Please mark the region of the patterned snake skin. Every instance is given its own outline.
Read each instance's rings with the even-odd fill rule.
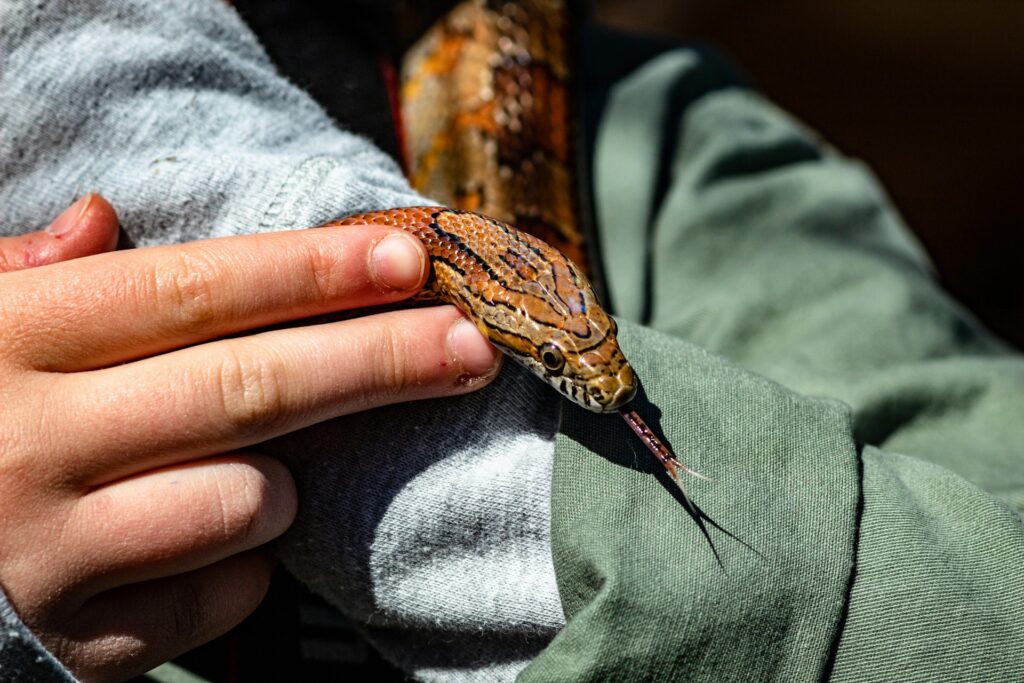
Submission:
[[[576,179],[574,121],[578,118],[570,88],[571,38],[567,0],[464,0],[448,12],[407,52],[402,62],[400,103],[406,164],[411,184],[420,192],[450,206],[493,216],[552,245],[588,272],[577,200],[579,193]]]
[[[433,269],[421,300],[437,299],[455,305],[499,348],[540,377],[568,399],[589,410],[602,413],[617,410],[633,398],[637,390],[635,374],[618,347],[615,321],[602,310],[588,281],[573,262],[546,243],[497,220],[473,213],[440,207],[416,207],[355,215],[327,225],[381,224],[400,228],[416,236],[427,248]]]
[[[403,229],[421,239],[430,256],[432,272],[420,301],[440,300],[457,306],[491,342],[575,404],[597,413],[618,411],[679,487],[686,508],[711,543],[704,522],[717,526],[688,498],[681,482],[681,472],[702,476],[680,462],[631,407],[639,382],[617,343],[615,322],[601,307],[585,274],[585,251],[577,210],[569,88],[568,8],[565,0],[462,0],[408,51],[402,68],[401,113],[407,172],[415,189],[456,207],[418,207],[372,212],[348,217],[327,225],[383,224]]]
[[[358,214],[327,224],[323,227],[375,224],[397,227],[414,235],[425,245],[431,261],[431,273],[420,301],[440,300],[458,307],[491,342],[576,404],[597,413],[617,411],[667,471],[682,493],[684,505],[710,544],[705,522],[722,529],[689,499],[681,480],[681,472],[707,478],[681,463],[645,423],[630,403],[638,390],[637,379],[616,341],[616,323],[601,309],[587,279],[569,259],[549,245],[498,220],[474,213],[442,207],[412,207]]]

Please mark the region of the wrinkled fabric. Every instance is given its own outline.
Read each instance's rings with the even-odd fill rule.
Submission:
[[[683,461],[716,480],[713,485],[689,478],[689,492],[709,516],[737,538],[710,529],[722,566],[665,481],[624,425],[568,408],[557,439],[553,480],[553,553],[568,624],[521,676],[522,681],[643,680],[1019,680],[1024,672],[1024,362],[938,288],[925,257],[870,174],[859,164],[839,156],[805,128],[753,93],[728,84],[693,101],[678,116],[663,195],[637,187],[632,211],[622,210],[633,181],[622,169],[657,167],[668,138],[648,121],[670,91],[705,76],[700,58],[688,50],[655,59],[615,88],[598,139],[595,180],[604,251],[613,301],[625,302],[622,313],[650,327],[621,324],[622,344],[644,385],[639,412],[659,426]],[[637,235],[650,235],[649,248],[636,250]]]
[[[280,76],[235,11],[219,0],[100,0],[88,3],[0,1],[0,230],[15,233],[43,227],[78,195],[97,190],[114,204],[131,243],[144,246],[272,230],[299,229],[350,213],[431,202],[410,190],[395,163],[364,139],[339,129],[307,95]],[[262,448],[284,460],[295,474],[301,502],[297,522],[277,546],[282,563],[345,614],[390,659],[423,680],[510,680],[547,643],[563,622],[549,549],[550,473],[559,406],[557,397],[519,367],[506,367],[500,381],[482,391],[456,399],[402,405],[329,422]],[[1,637],[4,652],[22,642]]]

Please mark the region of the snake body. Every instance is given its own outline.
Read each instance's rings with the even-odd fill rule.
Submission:
[[[705,521],[717,527],[686,495],[680,473],[700,475],[680,462],[630,404],[638,390],[638,379],[618,345],[616,322],[603,310],[584,271],[588,264],[578,208],[573,128],[575,116],[569,95],[570,63],[569,0],[462,0],[434,25],[407,54],[403,63],[398,133],[403,145],[407,175],[415,189],[457,208],[430,206],[393,209],[350,216],[327,225],[380,224],[400,228],[420,238],[430,257],[432,271],[420,300],[446,301],[460,309],[492,343],[578,406],[597,413],[618,412],[680,488],[686,508],[710,543]]]
[[[419,300],[443,301],[458,307],[492,343],[576,405],[596,413],[618,412],[678,485],[686,507],[707,537],[704,520],[714,523],[686,496],[680,473],[700,475],[680,462],[630,404],[638,390],[638,379],[618,345],[616,322],[605,312],[585,274],[586,252],[578,209],[573,124],[578,115],[569,104],[570,60],[569,0],[461,0],[408,51],[403,60],[399,136],[404,142],[405,167],[414,188],[456,208],[429,206],[385,210],[350,216],[328,225],[382,224],[403,229],[419,238],[429,253],[433,271]]]
[[[413,207],[354,215],[327,225],[379,224],[400,228],[416,236],[426,246],[433,269],[420,300],[438,300],[456,305],[492,343],[573,402],[593,412],[612,412],[627,404],[637,392],[636,376],[616,342],[616,322],[602,309],[586,277],[570,259],[541,240],[493,218],[474,213],[441,207]]]
[[[573,106],[571,69],[573,36],[567,0],[462,0],[441,17],[405,55],[402,61],[400,101],[405,163],[411,184],[421,193],[449,206],[493,216],[539,238],[565,254],[586,272],[589,266],[579,208],[575,128],[580,113]]]
[[[690,500],[680,479],[683,472],[706,478],[683,464],[645,423],[630,403],[638,391],[637,377],[618,345],[616,322],[601,308],[587,279],[570,259],[544,242],[494,218],[461,210],[435,206],[390,209],[349,216],[322,227],[374,224],[399,228],[417,237],[427,249],[432,270],[419,301],[442,301],[458,307],[492,343],[578,406],[597,413],[619,411],[631,429],[669,473],[683,495],[684,504],[710,543],[704,521],[716,525]]]

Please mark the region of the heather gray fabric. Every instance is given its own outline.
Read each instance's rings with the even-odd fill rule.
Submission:
[[[112,200],[133,243],[143,246],[259,231],[304,228],[343,214],[426,202],[410,190],[394,163],[364,140],[339,130],[308,96],[279,77],[246,27],[221,0],[98,0],[89,3],[0,1],[0,229],[10,234],[44,226],[76,197],[94,189]],[[510,363],[498,383],[476,394],[452,400],[400,406],[329,423],[271,446],[293,469],[301,491],[299,520],[279,548],[283,563],[361,625],[385,655],[426,680],[510,679],[547,643],[563,622],[549,549],[550,472],[559,398]],[[1,652],[16,652],[19,639],[0,635]],[[459,643],[459,648],[438,649],[440,642]],[[8,632],[25,633],[16,621]]]
[[[269,443],[269,453],[307,453],[314,459],[294,466],[304,511],[280,543],[280,554],[297,577],[340,606],[396,664],[423,680],[510,681],[528,662],[520,656],[527,652],[539,653],[564,624],[550,551],[551,459],[559,411],[549,403],[550,389],[509,364],[480,400],[437,400],[430,416],[401,405],[366,412],[299,432],[282,443]],[[352,435],[358,435],[360,458],[324,458]]]
[[[9,603],[5,594],[0,589],[0,683],[61,683],[72,680],[70,673],[43,647],[35,637],[20,621]]]

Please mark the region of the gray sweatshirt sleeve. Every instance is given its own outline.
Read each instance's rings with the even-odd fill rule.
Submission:
[[[393,161],[360,137],[342,132],[306,94],[283,79],[268,61],[256,39],[227,4],[218,0],[53,2],[42,3],[0,0],[0,83],[4,99],[0,112],[0,226],[9,231],[44,225],[76,196],[98,189],[113,202],[131,239],[139,246],[274,229],[304,228],[350,212],[425,203],[410,189]]]
[[[362,138],[339,129],[312,99],[277,74],[253,35],[222,0],[93,0],[89,2],[0,0],[0,234],[41,228],[77,196],[96,190],[112,201],[133,244],[143,246],[259,231],[305,228],[353,212],[424,203],[408,186],[393,161]],[[300,514],[278,551],[284,565],[352,619],[387,657],[421,680],[511,680],[564,623],[550,553],[550,476],[559,407],[557,396],[509,363],[498,382],[467,397],[404,405],[336,420],[264,446],[291,466],[300,490]],[[0,656],[25,656],[24,641],[0,633]]]
[[[75,681],[73,677],[42,645],[21,621],[7,600],[6,595],[0,589],[0,659],[0,683],[66,683]]]

